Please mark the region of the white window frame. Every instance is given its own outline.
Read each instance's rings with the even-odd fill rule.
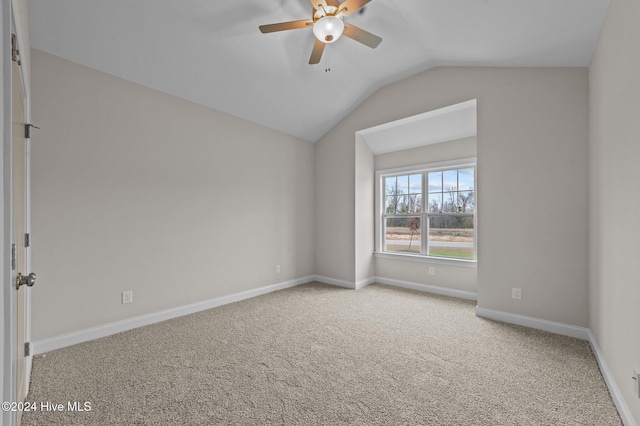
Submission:
[[[459,159],[376,171],[375,206],[375,255],[379,257],[398,258],[417,261],[427,261],[437,263],[452,263],[462,266],[475,266],[477,262],[477,219],[478,215],[477,198],[477,161],[475,157]],[[451,257],[443,257],[428,255],[428,225],[430,216],[445,215],[451,215],[451,213],[428,213],[428,194],[426,176],[432,172],[466,168],[474,168],[474,188],[475,206],[473,214],[474,224],[474,259],[467,259]],[[383,182],[385,178],[400,175],[415,174],[422,173],[422,207],[420,213],[410,214],[399,214],[398,217],[417,216],[421,218],[421,253],[401,253],[384,251],[386,227],[385,218],[391,217],[385,213],[385,189]],[[459,213],[463,216],[469,216],[469,213]]]

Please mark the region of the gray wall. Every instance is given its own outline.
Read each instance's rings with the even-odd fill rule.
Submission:
[[[356,146],[355,169],[356,173],[355,188],[355,282],[361,284],[375,276],[375,260],[373,256],[375,239],[374,228],[374,195],[375,181],[374,154],[361,136],[356,135]]]
[[[590,185],[590,264],[590,327],[636,422],[640,425],[640,401],[633,391],[632,373],[634,367],[640,372],[640,282],[637,263],[640,256],[640,247],[637,240],[640,235],[638,184],[640,180],[640,79],[640,52],[637,47],[640,43],[640,2],[628,0],[612,0],[589,70],[590,94],[590,149],[589,153]]]
[[[349,128],[343,129],[345,119],[314,145],[315,155],[315,191],[316,221],[315,226],[316,274],[325,277],[355,283],[355,181],[355,129]],[[340,137],[331,137],[339,131]]]
[[[33,293],[33,338],[37,340],[314,274],[314,149],[312,144],[249,122],[166,95],[35,50],[33,54],[33,121],[42,128],[33,137],[33,268],[38,274],[38,288]],[[120,304],[122,290],[133,290],[133,304]],[[275,264],[281,264],[282,272],[276,275]]]
[[[587,327],[588,306],[587,249],[588,213],[587,167],[588,91],[587,70],[582,68],[524,69],[494,68],[436,68],[387,86],[368,99],[316,143],[316,273],[353,283],[357,277],[354,269],[355,225],[354,186],[356,155],[354,133],[359,130],[472,99],[478,99],[478,135],[477,139],[478,177],[478,303],[480,307]],[[520,302],[511,299],[511,287],[522,287],[523,298]]]

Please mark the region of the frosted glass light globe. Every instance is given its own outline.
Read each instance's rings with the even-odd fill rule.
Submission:
[[[325,43],[333,43],[341,36],[344,29],[344,23],[340,18],[333,16],[325,16],[316,22],[313,27],[313,33],[317,39]]]

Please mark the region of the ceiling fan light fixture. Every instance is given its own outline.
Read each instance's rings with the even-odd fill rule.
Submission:
[[[339,39],[344,30],[344,25],[343,20],[335,16],[326,16],[316,21],[313,27],[313,33],[317,39],[325,43],[332,43]]]

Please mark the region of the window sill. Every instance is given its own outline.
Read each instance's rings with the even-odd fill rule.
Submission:
[[[430,256],[403,254],[398,254],[382,252],[374,252],[374,257],[378,258],[398,260],[436,264],[441,264],[453,266],[472,268],[477,268],[477,260],[452,259]]]

